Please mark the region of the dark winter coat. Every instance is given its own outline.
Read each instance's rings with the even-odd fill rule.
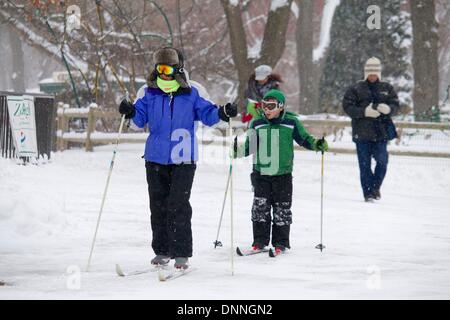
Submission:
[[[278,74],[273,74],[269,75],[268,80],[264,85],[260,85],[258,81],[255,80],[255,73],[250,78],[248,82],[248,86],[246,92],[246,98],[256,101],[261,101],[264,96],[269,90],[274,89],[279,89],[279,83],[282,82],[281,78]]]
[[[398,97],[393,87],[388,83],[378,81],[369,85],[369,81],[361,81],[347,89],[343,99],[343,109],[352,118],[352,136],[354,142],[361,141],[386,141],[391,140],[397,137],[396,129],[390,116],[397,114],[399,107],[399,102]],[[365,117],[365,109],[371,102],[375,110],[377,105],[383,103],[388,105],[391,109],[390,114],[386,115],[382,114],[377,118]]]

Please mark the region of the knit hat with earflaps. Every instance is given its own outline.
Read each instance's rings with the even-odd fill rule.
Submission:
[[[153,60],[154,66],[157,64],[165,64],[170,65],[176,67],[177,71],[174,76],[174,80],[175,78],[182,88],[190,88],[186,76],[184,72],[184,57],[180,51],[172,47],[164,47],[155,51],[153,55]],[[156,79],[158,75],[154,68],[147,80],[147,85],[152,88],[157,88]]]
[[[372,74],[377,75],[379,80],[381,81],[381,62],[378,58],[374,57],[368,59],[365,65],[364,70],[364,80],[367,80],[368,76]]]
[[[280,107],[283,107],[285,103],[285,96],[282,91],[275,89],[273,89],[269,91],[264,95],[263,100],[265,100],[269,98],[273,98],[277,100],[279,103]]]

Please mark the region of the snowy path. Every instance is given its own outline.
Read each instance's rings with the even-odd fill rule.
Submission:
[[[77,274],[68,274],[68,268],[85,268],[111,155],[112,146],[99,147],[91,154],[77,149],[55,154],[52,163],[40,166],[18,166],[8,160],[0,159],[0,280],[10,285],[0,287],[0,299],[99,298],[184,299],[224,299],[405,298],[450,298],[450,160],[392,157],[382,193],[383,199],[375,204],[364,204],[360,191],[356,155],[329,155],[326,160],[324,243],[327,247],[322,254],[313,247],[319,242],[320,196],[320,155],[313,152],[297,152],[294,174],[294,223],[291,230],[291,252],[274,260],[262,255],[235,258],[235,276],[230,276],[229,247],[229,212],[227,208],[220,239],[225,247],[213,249],[228,168],[226,163],[214,164],[208,161],[199,164],[192,193],[194,245],[194,256],[191,261],[199,269],[190,275],[169,283],[160,283],[152,273],[122,279],[115,275],[114,266],[118,261],[126,269],[143,269],[151,257],[149,215],[144,166],[142,159],[143,145],[120,145],[90,271],[81,273],[80,288],[76,290]],[[252,196],[249,179],[250,165],[243,159],[236,164],[235,187],[235,244],[245,246],[251,243],[250,211]],[[224,158],[219,147],[207,147],[213,154],[206,159]]]

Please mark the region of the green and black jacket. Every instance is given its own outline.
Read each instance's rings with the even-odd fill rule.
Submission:
[[[291,112],[283,111],[280,117],[269,120],[261,113],[253,119],[247,132],[245,144],[238,149],[235,158],[253,155],[253,169],[264,175],[276,176],[291,173],[293,169],[294,148],[293,141],[307,149],[316,151],[316,139],[307,132],[299,120],[297,115]]]

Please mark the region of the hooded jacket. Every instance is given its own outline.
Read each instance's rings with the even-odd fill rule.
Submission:
[[[142,128],[147,124],[150,132],[146,142],[144,158],[148,161],[165,165],[172,164],[190,163],[198,160],[198,144],[195,134],[197,127],[197,122],[200,121],[207,126],[211,126],[219,122],[218,107],[209,101],[200,96],[197,89],[189,86],[188,82],[180,83],[181,87],[176,92],[169,94],[165,93],[157,87],[156,82],[150,78],[144,96],[136,101],[134,105],[136,110],[136,114],[132,120],[136,126]]]

